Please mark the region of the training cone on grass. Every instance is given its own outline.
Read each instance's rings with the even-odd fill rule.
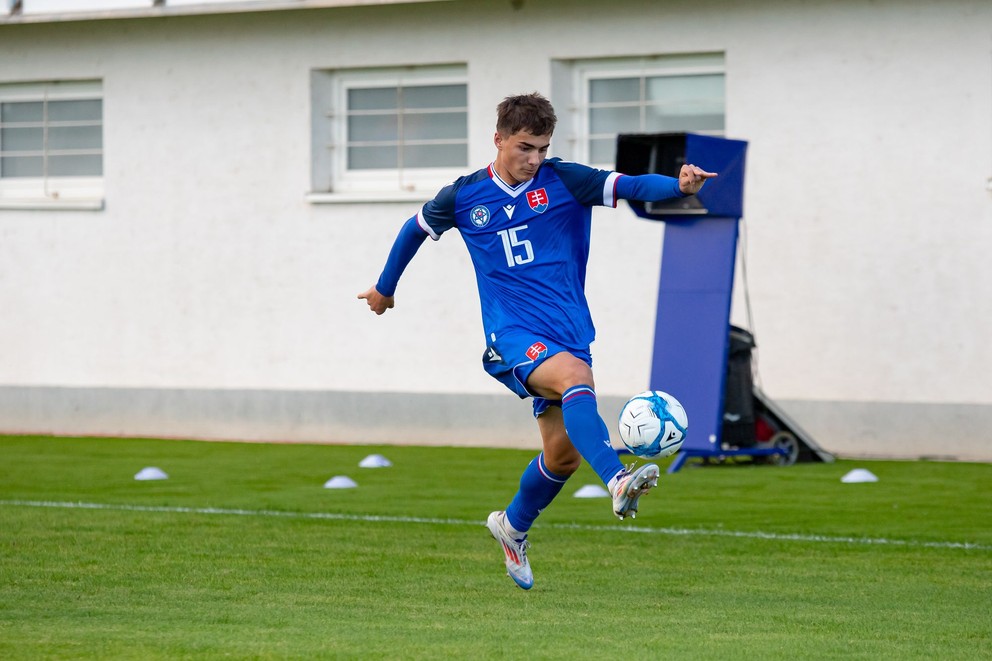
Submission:
[[[372,454],[367,456],[359,462],[359,467],[366,468],[376,468],[391,467],[393,463],[381,454]]]
[[[576,491],[574,495],[575,498],[599,498],[610,497],[609,492],[603,487],[599,485],[585,485]]]
[[[324,484],[324,489],[342,489],[355,488],[359,485],[348,476],[339,475],[331,478]]]
[[[850,471],[841,478],[841,483],[859,483],[878,482],[878,478],[873,473],[866,469],[858,468]]]
[[[139,481],[162,480],[168,479],[168,475],[158,467],[145,467],[134,476],[134,479]]]

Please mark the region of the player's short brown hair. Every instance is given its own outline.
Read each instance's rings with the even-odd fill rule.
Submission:
[[[497,118],[496,129],[501,135],[508,136],[523,130],[535,135],[551,135],[555,129],[557,118],[553,107],[548,99],[535,91],[534,93],[507,97],[497,106]]]

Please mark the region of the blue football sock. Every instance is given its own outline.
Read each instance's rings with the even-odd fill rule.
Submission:
[[[548,470],[545,464],[543,452],[528,464],[521,477],[519,489],[506,510],[506,516],[512,528],[521,533],[526,533],[542,510],[548,506],[561,490],[569,476],[563,476],[557,475]]]
[[[598,412],[596,396],[591,386],[577,385],[565,391],[562,397],[562,412],[567,434],[573,445],[599,476],[605,485],[624,468],[610,442],[609,432]]]

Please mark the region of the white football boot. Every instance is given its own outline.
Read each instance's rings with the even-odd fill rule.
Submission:
[[[659,467],[654,464],[646,464],[631,472],[627,468],[617,481],[612,492],[614,512],[621,521],[628,515],[632,518],[636,518],[639,497],[657,485],[660,472]]]
[[[514,582],[521,588],[527,590],[533,586],[533,576],[527,556],[527,550],[530,545],[526,538],[516,539],[510,534],[505,512],[501,511],[495,511],[490,514],[487,520],[487,527],[494,538],[499,541],[504,552],[507,573]]]

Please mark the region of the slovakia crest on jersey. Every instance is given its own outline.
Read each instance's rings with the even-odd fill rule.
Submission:
[[[544,356],[548,350],[545,344],[539,341],[532,344],[526,351],[526,355],[531,361],[536,360]]]
[[[545,188],[541,188],[536,190],[527,192],[526,197],[530,208],[537,213],[542,213],[549,207],[549,200]]]

